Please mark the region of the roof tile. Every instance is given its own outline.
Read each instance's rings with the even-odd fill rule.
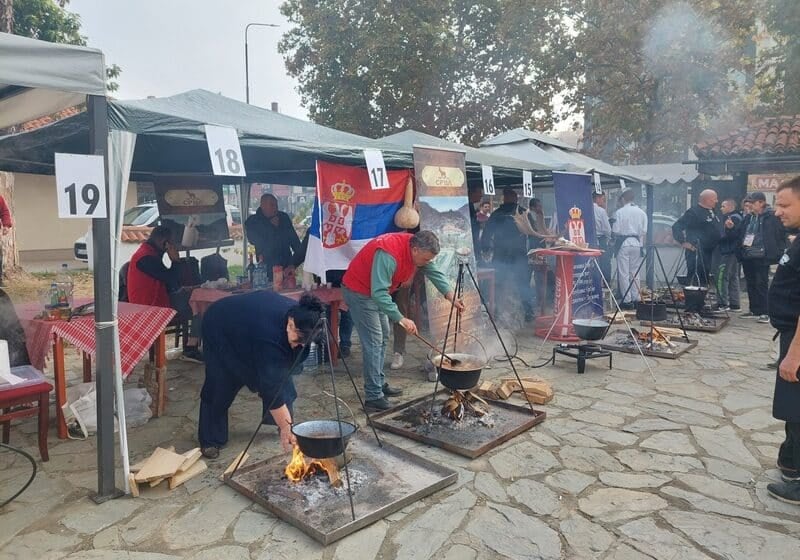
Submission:
[[[712,159],[722,157],[741,157],[800,153],[800,115],[785,116],[768,118],[742,127],[726,135],[720,136],[708,141],[697,143],[694,148],[696,155],[701,159]]]

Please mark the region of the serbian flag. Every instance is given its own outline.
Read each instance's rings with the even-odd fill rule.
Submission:
[[[411,170],[388,170],[389,188],[377,190],[371,188],[366,168],[316,161],[317,179],[316,192],[304,269],[324,279],[327,270],[345,270],[359,250],[375,237],[388,232],[399,231],[394,222],[394,216],[403,203],[406,184],[411,174]]]

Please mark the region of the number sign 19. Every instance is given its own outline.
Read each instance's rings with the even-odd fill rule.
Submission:
[[[376,149],[364,149],[364,156],[367,168],[370,183],[372,190],[388,189],[390,187],[383,157],[382,152]]]
[[[55,163],[58,209],[59,218],[106,218],[108,214],[107,209],[104,161],[103,156],[55,153]]]
[[[482,165],[482,170],[483,190],[484,194],[494,196],[495,194],[495,188],[493,176],[493,171],[492,166]]]
[[[246,173],[242,157],[237,131],[233,128],[210,125],[205,125],[205,133],[211,161],[213,173],[215,175],[245,177]]]

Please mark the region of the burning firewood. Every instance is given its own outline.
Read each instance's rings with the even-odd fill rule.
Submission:
[[[293,446],[292,458],[285,468],[284,472],[287,478],[293,482],[301,482],[319,473],[325,472],[332,487],[340,487],[342,482],[336,460],[331,458],[323,459],[312,459],[308,462],[304,455],[297,446]]]
[[[474,394],[468,391],[452,391],[451,395],[444,403],[441,411],[442,415],[456,421],[460,421],[464,418],[464,414],[468,412],[477,417],[483,417],[489,413],[489,406],[486,401]]]

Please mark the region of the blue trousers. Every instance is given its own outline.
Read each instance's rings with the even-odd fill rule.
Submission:
[[[370,297],[359,294],[342,286],[343,297],[348,307],[362,346],[364,387],[366,400],[375,400],[383,397],[383,386],[385,381],[384,364],[390,329],[388,317],[379,311],[376,303]]]

